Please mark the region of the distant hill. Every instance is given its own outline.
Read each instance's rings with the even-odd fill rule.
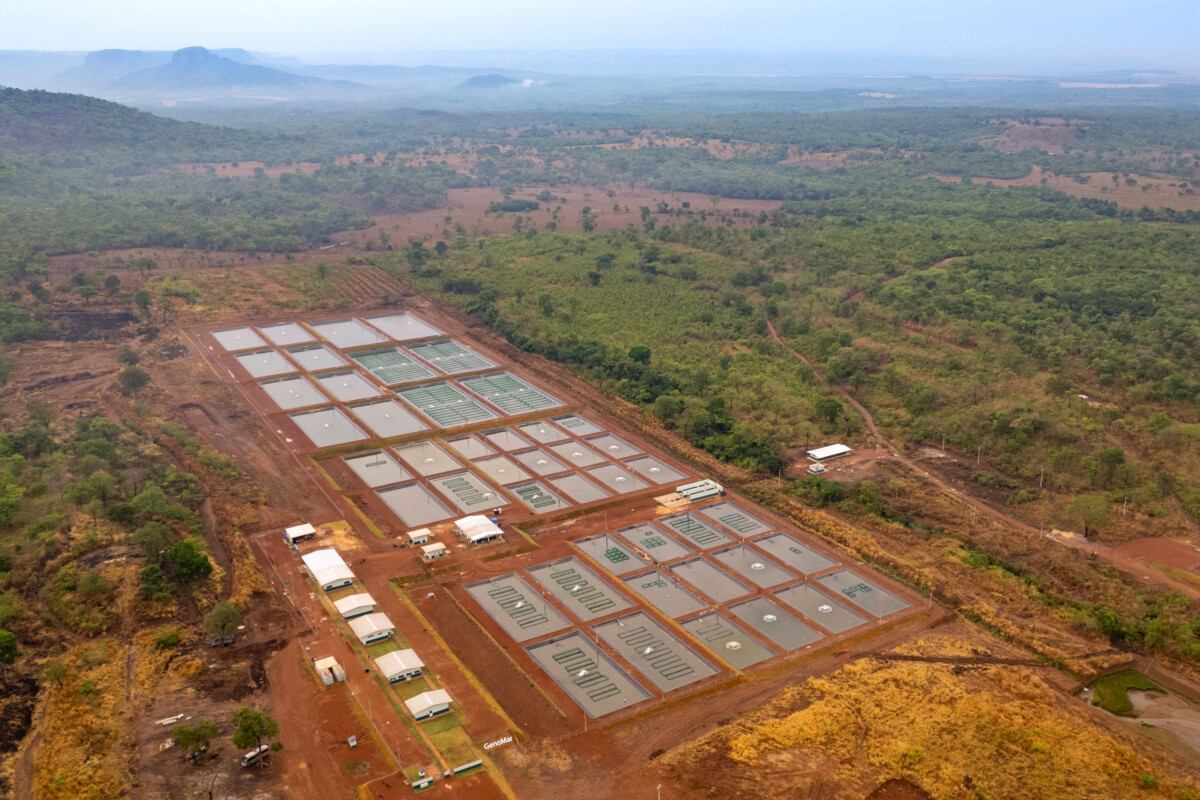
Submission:
[[[143,51],[108,49],[88,53],[83,63],[69,69],[54,77],[49,83],[50,88],[71,91],[96,91],[102,89],[122,77],[132,72],[164,65],[169,62],[172,53],[163,51]]]
[[[81,52],[7,51],[0,51],[0,86],[25,89],[36,88],[45,88],[54,77],[65,70],[82,63],[85,54]]]
[[[110,93],[166,94],[184,91],[204,91],[283,92],[290,95],[301,94],[305,96],[367,91],[368,87],[346,81],[333,81],[320,78],[298,75],[275,68],[242,62],[223,57],[202,47],[189,47],[175,52],[167,63],[129,73],[113,81],[108,88]]]
[[[498,74],[490,74],[476,76],[469,79],[460,84],[458,88],[465,89],[493,89],[511,86],[521,83],[521,81]]]
[[[352,81],[382,88],[398,88],[402,89],[417,88],[448,89],[458,87],[464,80],[484,75],[499,74],[496,67],[475,68],[465,67],[451,67],[427,65],[412,67],[389,65],[303,65],[289,69],[297,74]],[[526,73],[516,72],[523,78]]]
[[[172,163],[191,160],[226,160],[287,145],[290,139],[276,134],[245,131],[167,119],[108,101],[76,94],[53,93],[37,90],[0,89],[0,155],[7,150],[33,150],[43,153],[87,153],[113,164]]]

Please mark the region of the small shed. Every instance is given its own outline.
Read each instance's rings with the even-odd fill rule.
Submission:
[[[394,626],[385,613],[372,613],[360,616],[350,621],[349,626],[361,643],[365,645],[391,637],[394,633]]]
[[[345,597],[335,601],[334,605],[343,618],[348,620],[374,612],[375,601],[369,593],[360,593]]]
[[[310,523],[303,524],[287,528],[283,531],[284,538],[291,544],[315,537],[316,533],[316,528]]]
[[[482,544],[502,538],[503,533],[500,527],[484,515],[473,515],[455,521],[456,531],[471,544],[475,545]]]
[[[425,665],[412,649],[406,649],[387,653],[375,659],[375,663],[381,675],[390,683],[400,683],[420,676]]]
[[[416,720],[424,720],[448,712],[452,700],[447,691],[438,689],[417,695],[405,701],[405,705]]]
[[[448,553],[446,546],[440,542],[421,546],[422,554],[422,560],[429,561],[442,557]]]
[[[835,444],[808,451],[807,456],[815,462],[824,462],[847,454],[851,452],[851,448],[843,444]]]
[[[420,528],[407,532],[408,545],[413,546],[426,544],[431,539],[431,532],[429,528]]]
[[[345,681],[346,676],[344,671],[334,657],[327,657],[320,659],[314,659],[314,666],[324,685],[328,686],[340,681]]]

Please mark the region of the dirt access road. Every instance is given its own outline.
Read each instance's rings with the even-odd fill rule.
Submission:
[[[874,439],[878,458],[899,462],[943,490],[979,512],[1010,528],[1090,554],[1109,562],[1141,583],[1162,583],[1190,598],[1200,598],[1200,576],[1194,582],[1183,576],[1175,577],[1147,565],[1147,560],[1160,562],[1170,568],[1192,574],[1192,569],[1200,564],[1200,551],[1178,542],[1149,538],[1130,541],[1116,547],[1087,541],[1079,537],[1050,535],[1000,511],[973,497],[922,466],[889,441],[880,431],[871,413],[841,385],[832,385],[833,391],[859,414]],[[819,382],[826,382],[823,372],[803,354],[789,347],[778,334],[773,324],[768,320],[768,331],[773,340],[789,349],[794,357],[811,369]]]

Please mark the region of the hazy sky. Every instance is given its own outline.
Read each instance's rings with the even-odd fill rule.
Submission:
[[[185,46],[232,47],[283,53],[402,53],[406,51],[605,48],[706,49],[809,53],[878,53],[932,56],[999,58],[1014,63],[1113,59],[1115,63],[1170,67],[1199,66],[1200,14],[1196,0],[1003,0],[823,0],[598,0],[584,3],[571,0],[305,0],[0,0],[0,49],[91,50],[104,48],[173,49]]]

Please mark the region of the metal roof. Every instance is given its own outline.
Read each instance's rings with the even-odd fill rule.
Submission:
[[[843,444],[835,444],[811,450],[807,452],[808,457],[814,460],[819,461],[841,455],[851,452],[851,448]]]
[[[408,672],[425,667],[424,663],[411,648],[386,653],[374,659],[376,665],[385,677]]]
[[[423,693],[413,697],[405,701],[405,705],[414,716],[420,716],[431,708],[442,704],[449,705],[452,701],[450,695],[444,690],[439,689]]]

